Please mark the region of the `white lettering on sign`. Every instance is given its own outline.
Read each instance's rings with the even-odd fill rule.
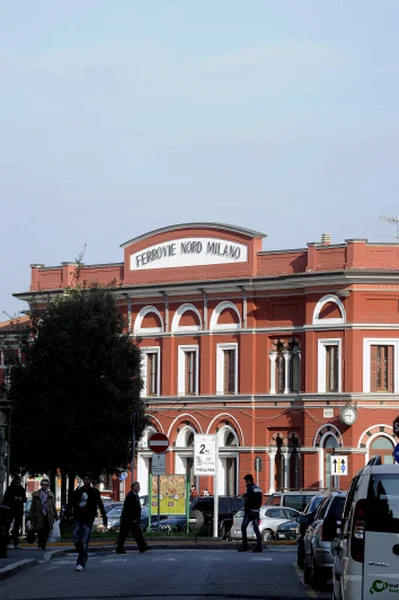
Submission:
[[[152,246],[131,255],[130,260],[130,270],[138,270],[205,265],[248,262],[248,251],[246,245],[215,238],[182,238],[174,241]]]

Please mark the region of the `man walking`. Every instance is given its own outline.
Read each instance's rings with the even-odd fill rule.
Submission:
[[[258,524],[259,516],[259,512],[262,502],[262,492],[260,488],[254,484],[253,476],[251,474],[247,474],[244,478],[247,490],[244,496],[245,502],[244,513],[244,517],[241,528],[242,532],[242,545],[237,551],[243,552],[248,551],[247,526],[252,523],[257,540],[257,544],[256,548],[253,552],[263,552],[261,537]]]
[[[78,555],[76,566],[76,571],[83,571],[88,559],[88,549],[93,523],[97,515],[97,510],[100,510],[105,529],[107,526],[107,518],[104,506],[98,489],[91,486],[91,474],[85,474],[83,478],[83,486],[74,491],[72,501],[72,505],[74,520],[74,524],[73,539]]]
[[[142,530],[140,525],[141,521],[141,505],[139,495],[140,487],[140,483],[137,481],[131,485],[131,490],[126,496],[122,512],[120,523],[120,529],[116,553],[121,554],[127,553],[124,549],[124,544],[130,530],[138,546],[140,553],[147,551],[149,547],[144,540]]]
[[[3,505],[9,508],[6,524],[5,523],[6,532],[8,533],[12,521],[14,522],[11,537],[13,544],[7,547],[12,548],[19,549],[19,537],[23,519],[24,505],[27,499],[25,490],[21,483],[21,477],[15,476],[5,493],[3,499]]]

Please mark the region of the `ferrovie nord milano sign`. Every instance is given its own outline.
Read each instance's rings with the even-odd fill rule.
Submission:
[[[176,239],[151,246],[131,255],[130,260],[130,270],[137,270],[154,269],[218,264],[230,264],[247,262],[248,258],[248,251],[246,245],[237,243],[222,239],[205,237],[192,237]]]

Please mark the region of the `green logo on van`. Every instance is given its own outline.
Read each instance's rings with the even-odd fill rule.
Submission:
[[[389,584],[388,582],[377,579],[372,584],[370,588],[369,593],[372,594],[375,592],[379,593],[384,591],[388,588]]]

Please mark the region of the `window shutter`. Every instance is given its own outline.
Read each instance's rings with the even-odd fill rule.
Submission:
[[[387,363],[388,371],[388,387],[387,391],[391,393],[395,392],[394,391],[394,348],[393,346],[389,346],[387,347],[388,353],[388,365]]]
[[[229,352],[228,350],[224,350],[224,355],[223,376],[223,393],[228,395],[229,391],[229,368],[230,364],[229,357]]]
[[[371,354],[370,359],[370,391],[372,392],[376,392],[377,390],[377,353],[378,347],[374,345],[372,345],[370,350]]]

